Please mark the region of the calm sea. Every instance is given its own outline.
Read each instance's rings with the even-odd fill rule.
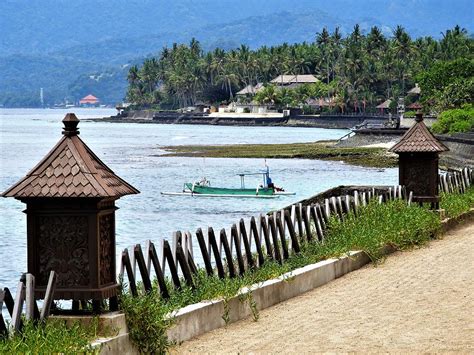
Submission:
[[[216,229],[227,228],[242,217],[247,218],[284,206],[332,187],[343,184],[397,184],[397,174],[395,169],[375,169],[350,166],[340,162],[274,159],[268,160],[274,183],[296,193],[297,195],[270,200],[212,199],[161,196],[160,191],[181,191],[183,183],[205,176],[216,186],[240,186],[239,172],[251,172],[264,168],[264,159],[174,158],[159,157],[163,153],[160,146],[191,144],[224,144],[308,142],[325,139],[337,139],[348,131],[311,128],[268,127],[239,127],[141,124],[118,124],[101,122],[81,121],[79,126],[82,138],[95,153],[116,173],[141,191],[139,195],[126,196],[117,202],[119,209],[116,216],[117,252],[136,243],[144,243],[148,238],[157,243],[163,238],[170,237],[175,230],[194,232],[198,227],[212,226]],[[4,191],[21,178],[48,152],[61,137],[62,119],[67,111],[63,110],[35,109],[0,109],[0,192]],[[0,287],[15,287],[22,272],[26,271],[26,218],[22,211],[26,205],[12,198],[0,198]],[[100,109],[73,109],[80,119],[106,116],[114,114],[114,110]],[[256,186],[261,181],[257,178],[247,180],[247,186]]]

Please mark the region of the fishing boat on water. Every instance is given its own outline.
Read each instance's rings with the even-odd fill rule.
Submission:
[[[275,186],[270,176],[268,165],[265,171],[250,173],[241,173],[237,174],[241,180],[241,184],[240,188],[228,188],[211,186],[211,183],[205,177],[198,181],[191,183],[185,183],[182,192],[161,192],[162,195],[177,196],[213,197],[255,198],[277,198],[283,195],[295,195],[295,192],[287,192],[282,188]],[[261,175],[263,181],[255,188],[246,188],[245,183],[245,177],[250,176]]]

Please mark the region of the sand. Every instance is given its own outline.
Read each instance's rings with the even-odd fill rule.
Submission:
[[[276,353],[357,352],[399,352],[453,352],[474,353],[474,222],[449,232],[442,239],[434,241],[422,248],[393,254],[386,259],[384,263],[376,267],[369,265],[319,288],[260,312],[260,318],[256,323],[251,319],[240,321],[223,328],[208,333],[184,343],[172,351],[179,353]]]

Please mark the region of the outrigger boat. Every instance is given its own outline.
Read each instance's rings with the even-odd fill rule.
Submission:
[[[283,195],[295,195],[295,192],[286,192],[285,190],[274,185],[270,177],[269,168],[267,167],[266,171],[253,173],[243,173],[237,174],[241,180],[241,188],[233,188],[213,187],[205,177],[199,181],[192,183],[185,183],[182,192],[161,192],[162,195],[177,196],[213,197],[223,197],[246,198],[277,198]],[[262,175],[263,180],[263,184],[259,184],[259,186],[255,188],[245,188],[245,177],[250,175]]]

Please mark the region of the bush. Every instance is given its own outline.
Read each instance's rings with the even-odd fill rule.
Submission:
[[[407,111],[404,113],[404,117],[409,118],[414,118],[416,114],[416,112],[414,111]]]
[[[437,121],[433,124],[432,129],[435,133],[441,133],[439,134],[448,133],[450,134],[458,132],[466,132],[470,131],[474,129],[474,106],[471,104],[466,104],[459,109],[455,109],[444,111],[439,117]]]

